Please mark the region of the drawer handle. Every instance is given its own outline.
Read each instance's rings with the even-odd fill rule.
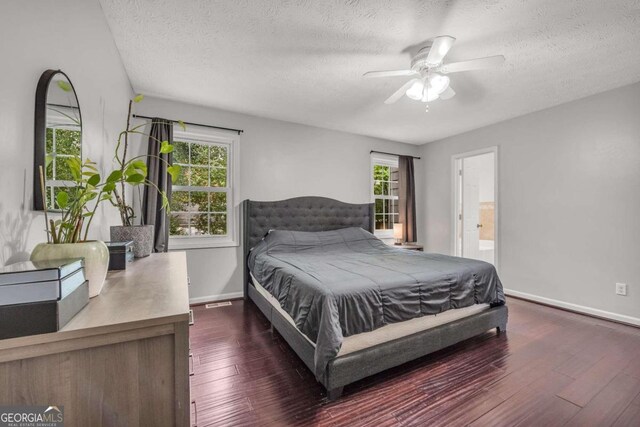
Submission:
[[[194,422],[192,425],[192,427],[197,427],[197,408],[196,401],[195,399],[190,402],[192,403],[194,410]]]
[[[194,370],[193,355],[191,352],[189,355],[189,368],[190,366],[189,372],[189,376],[193,376],[194,374]]]

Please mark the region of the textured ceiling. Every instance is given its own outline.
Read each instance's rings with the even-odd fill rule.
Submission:
[[[475,0],[471,1],[345,0],[285,0],[277,1],[235,0],[100,0],[134,90],[142,93],[239,112],[412,143],[421,144],[621,86],[640,81],[640,0]],[[499,54],[506,56],[506,63],[498,70],[451,74],[451,85],[458,94],[452,100],[432,102],[429,113],[424,112],[423,104],[404,97],[392,106],[382,102],[408,79],[400,77],[381,79],[361,79],[365,71],[408,68],[412,49],[431,37],[444,34],[452,35],[458,39],[446,59],[450,62]]]

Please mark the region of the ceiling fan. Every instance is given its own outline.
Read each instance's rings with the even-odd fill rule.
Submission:
[[[411,99],[427,103],[439,99],[446,100],[455,96],[455,92],[450,85],[450,79],[447,74],[452,73],[491,68],[498,66],[504,62],[505,58],[501,55],[487,57],[452,63],[443,63],[444,58],[453,45],[456,39],[450,36],[440,36],[433,39],[432,43],[421,48],[411,61],[411,66],[409,70],[372,71],[365,73],[362,77],[369,78],[404,76],[414,76],[407,82],[385,100],[385,104],[391,104],[397,102],[404,94]]]

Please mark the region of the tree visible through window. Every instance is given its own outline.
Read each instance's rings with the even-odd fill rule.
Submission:
[[[197,141],[184,138],[174,140],[173,164],[182,165],[182,172],[178,181],[174,183],[172,189],[170,223],[170,236],[226,236],[229,232],[229,205],[231,201],[229,167],[229,153],[230,145],[214,143],[206,141]]]
[[[399,222],[398,205],[398,172],[397,161],[378,160],[374,160],[373,167],[373,195],[375,206],[375,230],[380,231],[393,230],[393,224]]]

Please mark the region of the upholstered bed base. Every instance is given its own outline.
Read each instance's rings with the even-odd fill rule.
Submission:
[[[340,397],[344,386],[364,378],[429,354],[496,328],[500,331],[506,330],[508,310],[506,305],[501,306],[411,335],[390,341],[336,358],[329,364],[325,377],[321,382],[326,389],[330,400]],[[257,306],[310,370],[314,369],[314,348],[288,320],[280,313],[257,291],[253,285],[248,286],[248,296]]]
[[[246,200],[242,204],[244,245],[244,275],[245,297],[252,300],[310,370],[314,369],[314,348],[292,324],[251,284],[247,265],[247,257],[251,248],[271,229],[287,229],[303,231],[320,231],[357,226],[373,232],[373,204],[355,205],[318,197],[303,197],[275,202],[257,202]],[[498,332],[506,330],[508,311],[506,305],[492,308],[483,312],[410,335],[337,357],[331,361],[321,382],[327,390],[328,399],[333,400],[340,396],[345,385],[434,352],[483,333],[496,327]]]

